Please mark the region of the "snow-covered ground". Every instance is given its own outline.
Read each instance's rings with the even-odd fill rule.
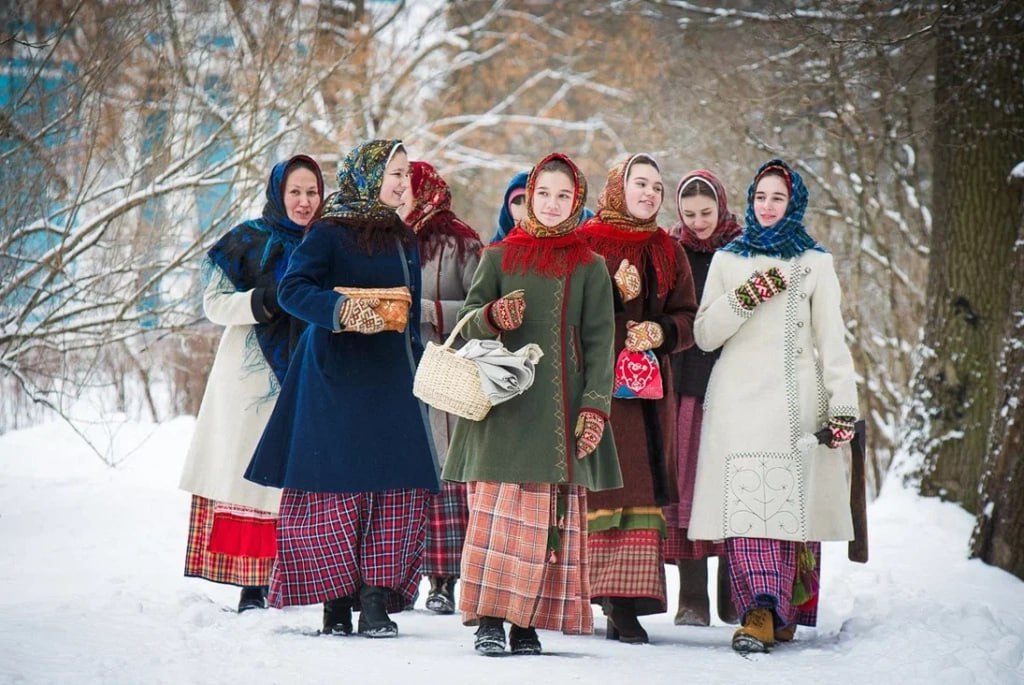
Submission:
[[[318,636],[320,607],[234,613],[238,589],[182,577],[189,497],[176,489],[180,467],[194,424],[188,417],[157,425],[106,421],[86,432],[120,466],[106,467],[64,423],[50,423],[0,436],[0,683],[479,683],[617,683],[888,683],[911,684],[1024,683],[1024,582],[965,555],[973,519],[956,506],[918,497],[891,480],[869,510],[871,561],[865,566],[846,561],[846,544],[826,544],[820,626],[798,631],[796,641],[763,655],[741,657],[728,648],[732,627],[686,628],[672,625],[671,613],[643,619],[653,643],[637,647],[604,640],[599,610],[596,635],[576,638],[543,631],[544,656],[485,658],[472,652],[472,629],[462,626],[457,616],[438,617],[421,608],[395,615],[401,636],[390,640]],[[677,591],[677,575],[669,568],[670,597]]]

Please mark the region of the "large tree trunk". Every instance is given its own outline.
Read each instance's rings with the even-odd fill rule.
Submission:
[[[921,431],[913,449],[926,455],[920,491],[960,502],[968,511],[977,512],[979,486],[989,445],[989,431],[1000,396],[997,390],[998,374],[994,363],[1003,344],[1012,282],[1012,250],[1017,233],[1018,203],[1005,189],[1007,172],[1024,157],[1021,40],[1024,9],[1010,1],[956,0],[940,24],[937,48],[935,141],[934,224],[927,296],[928,316],[925,329],[926,359],[915,382]]]
[[[998,385],[998,407],[993,418],[988,468],[981,489],[981,506],[971,544],[971,555],[1024,578],[1024,489],[1021,485],[1024,481],[1024,177],[1011,178],[1011,185],[1021,204],[1021,217],[1015,249],[1014,283],[1011,291],[1010,314],[1011,320],[1006,332],[1002,354],[997,365],[1002,380]]]

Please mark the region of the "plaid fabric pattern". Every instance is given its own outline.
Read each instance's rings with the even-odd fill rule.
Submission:
[[[193,495],[191,507],[184,576],[189,577],[197,577],[215,582],[240,586],[254,586],[267,585],[271,574],[272,559],[230,555],[210,552],[208,548],[214,519],[215,501]]]
[[[428,576],[459,576],[461,558],[469,517],[466,483],[444,482],[439,493],[428,497],[427,512],[426,543],[422,567],[422,574]]]
[[[703,559],[713,556],[724,556],[726,552],[725,542],[717,542],[705,540],[692,541],[687,538],[687,529],[670,527],[663,547],[664,559],[666,563],[675,563],[682,560],[692,560]]]
[[[387,611],[399,611],[411,601],[418,587],[424,540],[426,492],[418,489],[400,489],[362,493],[316,493],[285,488],[282,493],[278,525],[278,553],[270,577],[268,603],[274,607],[315,604],[330,599],[357,594],[363,584],[390,588]]]
[[[532,483],[527,484],[476,482],[468,484],[469,519],[461,566],[462,586],[459,601],[464,623],[471,625],[482,616],[500,617],[518,626],[562,631],[567,634],[591,634],[593,630],[587,565],[586,490],[577,486],[566,487],[566,512],[560,529],[561,545],[554,563],[547,563],[548,525],[553,518],[556,488],[550,484]]]
[[[588,537],[591,569],[591,585],[593,598],[615,597],[651,598],[663,611],[667,610],[665,573],[660,532],[653,530],[629,530],[614,529],[590,533]]]
[[[726,542],[730,570],[733,601],[741,616],[753,608],[774,606],[776,614],[776,628],[794,623],[807,626],[816,626],[817,607],[810,610],[799,610],[791,605],[792,588],[797,566],[797,549],[800,542],[757,538],[728,538]],[[821,543],[808,541],[807,546],[815,556],[820,578],[821,558]]]

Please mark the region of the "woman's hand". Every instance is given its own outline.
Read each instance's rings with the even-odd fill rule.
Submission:
[[[365,299],[348,297],[342,304],[339,315],[339,321],[343,331],[349,331],[366,334],[373,334],[381,332],[385,325],[384,319],[373,309],[381,304],[378,298]]]

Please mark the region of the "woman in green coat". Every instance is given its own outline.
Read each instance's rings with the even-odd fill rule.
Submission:
[[[460,570],[464,585],[459,604],[465,625],[479,624],[474,648],[484,655],[505,651],[504,620],[511,622],[509,641],[512,653],[541,653],[535,628],[560,630],[568,634],[590,634],[593,629],[586,550],[586,491],[621,487],[622,482],[611,429],[606,425],[611,400],[614,326],[611,281],[603,261],[574,234],[585,201],[587,181],[568,157],[555,152],[535,166],[527,182],[527,215],[503,242],[485,249],[461,314],[474,313],[462,334],[472,338],[500,338],[507,348],[516,349],[533,342],[543,349],[533,386],[522,395],[492,408],[483,422],[460,419],[455,428],[442,478],[469,484],[470,517]]]

